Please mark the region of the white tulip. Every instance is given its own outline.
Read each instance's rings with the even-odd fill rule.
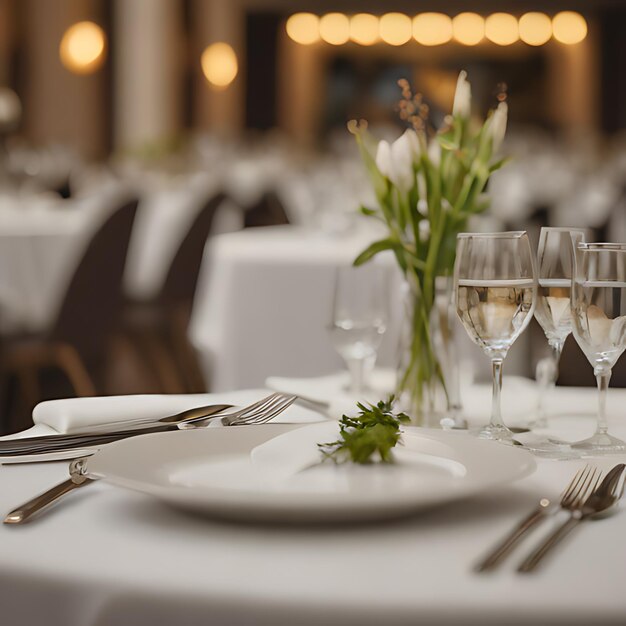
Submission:
[[[418,227],[419,231],[419,237],[421,242],[426,242],[430,236],[431,231],[430,224],[429,220],[421,220]]]
[[[471,86],[467,79],[467,74],[465,71],[461,71],[458,77],[453,106],[453,115],[459,115],[463,117],[469,116],[471,107]]]
[[[416,131],[412,129],[407,129],[403,134],[401,138],[404,137],[410,146],[411,152],[412,157],[414,161],[418,161],[420,157],[421,152],[420,141],[418,135]]]
[[[390,180],[401,192],[408,192],[414,186],[414,163],[419,157],[419,141],[416,132],[409,129],[390,145],[386,140],[379,141],[376,157],[376,164],[380,172]]]
[[[408,129],[399,138],[395,140],[391,146],[391,152],[394,177],[392,180],[400,190],[405,192],[411,189],[414,183],[414,162],[419,156],[419,146],[415,131]],[[414,141],[412,135],[414,135]]]
[[[441,158],[441,146],[438,140],[435,138],[430,141],[428,148],[428,155],[431,162],[435,167],[439,166]]]
[[[393,168],[392,163],[391,148],[389,143],[385,140],[381,140],[378,145],[375,159],[376,165],[381,174],[391,180],[391,173]]]
[[[498,105],[491,118],[488,130],[492,140],[492,145],[493,153],[497,151],[501,145],[504,139],[507,125],[508,107],[506,102],[500,102]]]

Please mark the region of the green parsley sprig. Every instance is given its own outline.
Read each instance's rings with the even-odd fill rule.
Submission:
[[[394,461],[392,451],[401,439],[400,424],[410,422],[409,416],[403,413],[394,414],[392,410],[395,396],[391,395],[386,401],[379,401],[376,405],[357,403],[360,413],[354,417],[343,415],[339,421],[340,431],[339,439],[330,443],[317,444],[325,460],[329,459],[337,463],[344,463],[350,461],[355,463],[364,464],[377,460],[384,463],[390,463]]]

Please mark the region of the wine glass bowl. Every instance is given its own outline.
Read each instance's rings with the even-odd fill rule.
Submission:
[[[570,300],[572,269],[572,242],[584,242],[585,231],[580,229],[545,227],[541,229],[537,255],[538,292],[535,316],[544,331],[550,344],[560,345],[561,349],[567,337],[572,331]]]
[[[335,277],[332,320],[330,332],[331,341],[335,349],[345,361],[351,377],[350,392],[354,395],[361,394],[367,387],[368,377],[375,364],[378,349],[387,325],[387,284],[383,267],[373,265],[362,267],[352,267],[338,268]]]
[[[558,366],[565,341],[572,330],[571,303],[571,287],[573,260],[573,245],[584,241],[586,232],[582,229],[549,227],[542,227],[537,252],[537,273],[538,287],[535,317],[544,331],[551,350],[551,363],[539,362],[537,366],[537,380],[540,386],[537,409],[537,416],[532,424],[532,428],[542,428],[548,425],[544,407],[544,400],[548,391],[555,386],[558,375]]]
[[[480,346],[492,362],[493,378],[492,412],[490,423],[476,432],[478,436],[507,443],[514,443],[513,435],[503,422],[501,416],[500,398],[502,381],[502,364],[511,346],[527,326],[534,312],[537,288],[534,261],[526,231],[500,233],[461,233],[457,238],[455,273],[456,307],[458,316],[471,339]]]
[[[597,244],[576,243],[575,248],[572,287],[572,311],[573,333],[577,342],[592,366],[598,383],[599,403],[596,433],[590,438],[572,445],[573,448],[584,453],[603,454],[626,451],[626,443],[609,435],[605,412],[606,398],[612,368],[626,349],[626,244],[601,243]]]

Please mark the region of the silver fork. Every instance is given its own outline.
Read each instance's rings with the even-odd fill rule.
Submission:
[[[207,416],[202,414],[174,423],[166,422],[130,429],[100,433],[80,433],[4,441],[0,447],[0,462],[3,456],[13,457],[86,448],[105,444],[113,441],[143,434],[172,431],[205,426],[214,420],[221,419],[223,425],[228,426],[243,425],[255,423],[265,423],[283,411],[295,401],[297,396],[278,393],[273,393],[257,402],[236,411],[226,414],[220,413]]]
[[[559,502],[552,502],[546,498],[542,498],[535,509],[525,518],[481,561],[476,565],[475,570],[481,572],[493,569],[509,554],[517,543],[533,528],[546,518],[554,514],[561,509],[571,510],[581,495],[587,493],[594,476],[599,472],[596,468],[587,465],[578,470],[562,494]]]
[[[58,484],[8,513],[4,519],[5,524],[20,524],[25,522],[34,515],[50,505],[69,492],[92,483],[98,478],[87,475],[86,464],[88,456],[72,460],[69,466],[70,478]],[[258,424],[264,424],[288,408],[295,400],[297,396],[288,396],[284,394],[276,393],[252,405],[225,417],[222,422],[224,426],[234,426]],[[211,422],[214,416],[185,425],[185,429],[203,428]],[[170,428],[167,430],[177,430]]]
[[[592,489],[587,489],[585,493],[580,495],[570,509],[570,518],[554,530],[518,567],[518,572],[526,573],[533,572],[546,555],[575,527],[584,520],[604,512],[614,506],[619,500],[623,494],[624,486],[622,479],[626,465],[618,464],[609,471],[600,483],[600,475],[593,481]]]

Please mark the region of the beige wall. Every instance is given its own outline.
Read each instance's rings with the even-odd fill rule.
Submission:
[[[182,81],[184,62],[184,37],[180,2],[173,0],[116,0],[115,8],[114,41],[116,59],[114,81],[115,96],[114,105],[114,130],[115,148],[122,151],[143,149],[150,145],[170,140],[181,132],[182,120]]]
[[[70,73],[61,63],[59,57],[59,44],[64,31],[73,23],[80,20],[98,18],[86,10],[90,5],[80,0],[20,0],[25,16],[25,34],[24,49],[27,77],[23,99],[24,116],[23,131],[27,138],[36,143],[61,142],[72,145],[89,157],[101,154],[105,146],[105,88],[102,68],[93,75],[81,76]]]
[[[245,122],[245,0],[194,0],[192,5],[193,17],[193,41],[191,62],[193,69],[195,91],[194,95],[193,112],[194,121],[199,129],[212,131],[225,136],[232,136],[241,131]],[[222,41],[232,46],[236,53],[239,65],[239,72],[233,83],[223,90],[216,90],[209,85],[201,71],[200,58],[203,51],[209,44]]]

